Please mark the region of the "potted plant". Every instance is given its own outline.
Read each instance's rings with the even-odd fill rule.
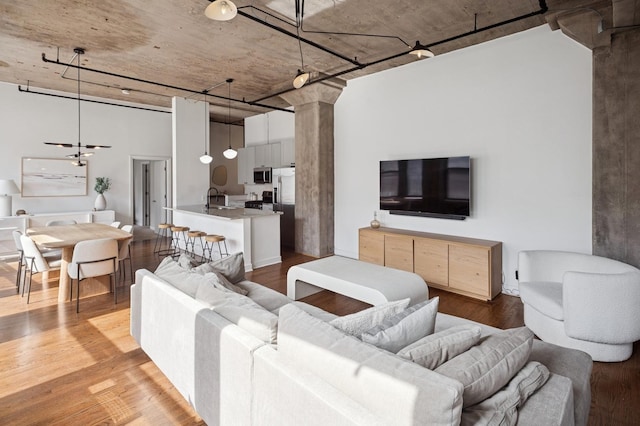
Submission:
[[[98,194],[94,204],[95,210],[102,211],[100,210],[105,210],[106,206],[106,200],[104,196],[104,192],[108,191],[111,185],[111,180],[107,177],[96,177],[96,181],[94,189]]]

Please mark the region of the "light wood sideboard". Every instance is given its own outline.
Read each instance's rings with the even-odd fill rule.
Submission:
[[[502,242],[389,228],[382,227],[377,229],[363,228],[359,229],[359,259],[368,262],[416,273],[424,279],[429,286],[484,300],[491,300],[502,291]]]

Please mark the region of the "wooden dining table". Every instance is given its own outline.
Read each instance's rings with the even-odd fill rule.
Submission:
[[[81,241],[109,238],[117,240],[119,244],[132,238],[132,234],[122,230],[105,224],[95,223],[81,223],[79,224],[42,227],[35,227],[27,229],[26,234],[35,242],[38,247],[45,249],[61,249],[61,260],[58,301],[65,301],[69,298],[69,294],[71,281],[67,272],[69,263],[72,261],[74,246]],[[87,285],[83,285],[82,296],[104,293],[110,291],[101,280],[93,280]]]

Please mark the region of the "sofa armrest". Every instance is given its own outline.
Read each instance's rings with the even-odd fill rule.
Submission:
[[[564,275],[563,286],[563,301],[565,332],[572,338],[610,344],[622,344],[640,340],[640,312],[638,308],[640,301],[640,272],[630,272],[618,274],[600,274],[577,272],[568,272]]]

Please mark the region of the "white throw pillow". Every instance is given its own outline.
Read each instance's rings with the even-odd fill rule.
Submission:
[[[408,298],[397,301],[389,302],[372,307],[356,313],[336,318],[328,322],[334,327],[348,334],[355,336],[359,338],[364,332],[379,324],[387,318],[393,316],[407,308],[411,299]]]
[[[407,346],[399,351],[397,355],[408,359],[429,369],[434,369],[477,344],[481,336],[481,329],[479,326],[470,324],[452,327],[424,337]]]
[[[361,339],[365,342],[394,353],[396,353],[402,348],[428,335],[433,334],[439,302],[439,296],[435,298],[425,301],[410,307],[392,317],[386,319],[377,326],[365,332],[361,335]]]

